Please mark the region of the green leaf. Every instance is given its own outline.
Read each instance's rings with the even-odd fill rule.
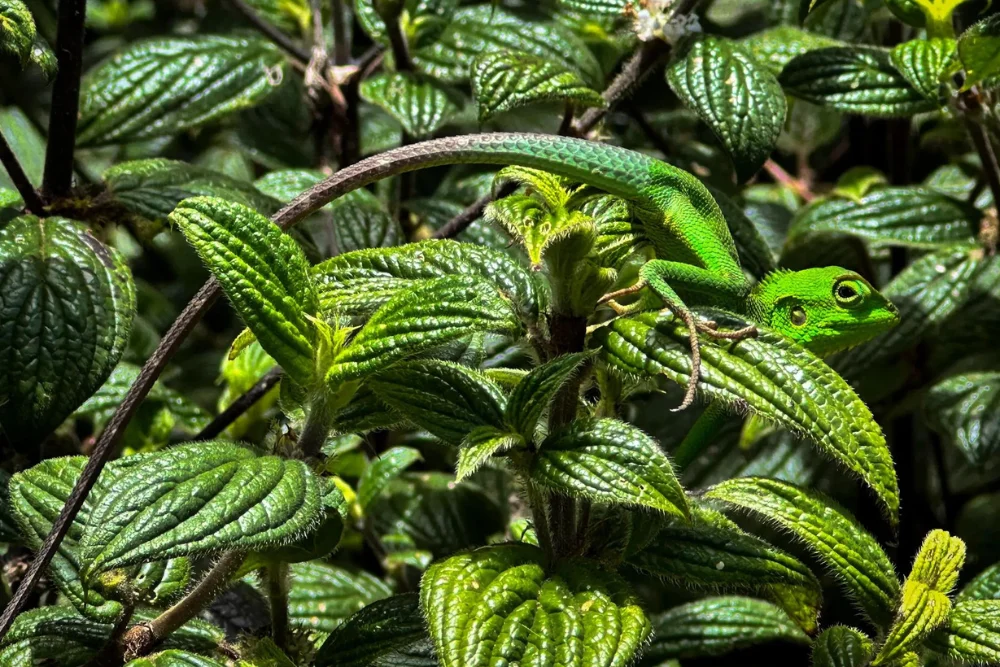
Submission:
[[[303,462],[271,456],[257,457],[249,450],[227,442],[205,442],[178,446],[146,457],[111,483],[91,510],[79,544],[80,553],[85,565],[85,577],[112,569],[160,558],[211,553],[227,549],[250,550],[290,543],[315,528],[324,515],[320,483]]]
[[[36,35],[35,39],[30,52],[29,59],[31,62],[38,66],[47,82],[53,80],[58,70],[58,63],[55,54],[45,40],[40,35]]]
[[[367,605],[391,595],[391,589],[383,582],[367,572],[350,570],[321,562],[315,561],[291,565],[291,584],[288,600],[290,621],[295,625],[306,627],[314,631],[329,633],[349,617]]]
[[[397,219],[389,213],[375,195],[363,188],[351,192],[328,205],[334,226],[334,231],[338,252],[345,253],[365,249],[397,246],[405,243],[406,237]]]
[[[179,226],[223,288],[235,308],[267,353],[271,355],[294,380],[307,385],[314,377],[313,347],[316,340],[316,328],[309,318],[318,312],[319,302],[309,274],[309,265],[301,249],[271,221],[245,206],[210,197],[185,199],[170,216],[170,220]]]
[[[41,186],[46,148],[46,142],[29,118],[23,111],[16,107],[0,108],[0,131],[9,144],[13,153],[17,158],[30,182],[36,187]],[[10,180],[5,169],[0,169],[0,187],[16,191],[14,184]]]
[[[839,177],[831,194],[837,197],[845,198],[860,204],[862,200],[869,192],[878,187],[888,185],[888,181],[885,175],[877,169],[867,166],[857,166],[849,169]]]
[[[492,456],[520,446],[524,446],[524,441],[520,436],[489,427],[483,427],[471,433],[460,450],[456,467],[456,480],[461,481],[475,473]]]
[[[810,51],[823,48],[842,46],[843,43],[835,39],[789,25],[781,25],[776,27],[757,32],[743,39],[741,43],[757,60],[762,65],[768,68],[776,76],[780,75],[785,66],[794,58]]]
[[[314,667],[366,667],[414,644],[426,636],[424,620],[420,610],[419,598],[416,593],[407,593],[372,602],[339,625],[320,647],[315,657]]]
[[[675,476],[670,462],[656,441],[635,427],[613,419],[574,421],[565,429],[548,436],[532,461],[531,476],[533,481],[565,494],[592,498],[599,501],[646,507],[686,519],[689,511],[686,495]]]
[[[1000,600],[964,600],[956,602],[948,617],[946,625],[930,636],[927,643],[929,647],[960,664],[991,664],[1000,661]]]
[[[963,87],[966,89],[1000,73],[1000,17],[994,15],[976,23],[968,28],[959,38],[957,44],[958,55],[965,70],[966,77]]]
[[[274,91],[285,74],[285,59],[280,50],[263,37],[187,36],[136,42],[87,73],[82,82],[77,146],[121,144],[174,134],[206,124],[257,104]]]
[[[935,248],[947,243],[973,241],[982,213],[970,204],[922,186],[883,187],[872,190],[858,200],[836,197],[821,199],[802,209],[795,217],[788,232],[787,243],[792,245],[816,234],[850,234],[867,240],[875,246],[901,246],[919,248]]]
[[[521,326],[512,304],[489,283],[473,276],[450,276],[430,281],[420,288],[402,293],[392,298],[374,314],[351,342],[333,359],[326,376],[326,382],[332,386],[379,372],[404,358],[478,331],[515,335],[520,331]]]
[[[82,618],[69,606],[48,606],[23,612],[16,617],[9,631],[0,641],[0,663],[14,667],[29,667],[47,662],[64,667],[76,667],[87,663],[102,647],[111,633],[113,626]]]
[[[963,587],[955,598],[956,602],[968,600],[1000,599],[1000,561],[988,567],[980,573]]]
[[[500,387],[480,372],[455,363],[437,360],[419,360],[397,364],[372,378],[367,383],[381,399],[416,425],[448,443],[458,445],[474,430],[483,426],[503,427],[503,407],[506,400]]]
[[[603,80],[602,68],[586,45],[572,30],[558,23],[528,21],[502,8],[483,5],[459,9],[455,14],[454,19],[436,42],[414,52],[414,61],[420,70],[447,83],[460,83],[468,80],[471,65],[479,54],[491,51],[515,50],[556,63],[562,68],[577,72],[588,86],[598,86]]]
[[[857,521],[828,499],[817,493],[775,480],[749,477],[725,481],[711,488],[704,497],[720,500],[737,508],[752,512],[790,532],[818,557],[847,588],[847,593],[857,601],[866,615],[876,624],[886,624],[892,616],[899,591],[899,584],[890,561],[873,537],[863,529]]]
[[[224,663],[209,657],[183,650],[172,649],[154,654],[150,656],[136,659],[126,663],[126,667],[225,667]]]
[[[130,334],[135,305],[135,286],[123,255],[97,241],[81,223],[57,217],[43,219],[23,215],[0,229],[0,370],[0,425],[15,447],[28,449],[48,434],[105,382],[122,356]]]
[[[693,109],[718,137],[733,160],[739,180],[746,181],[758,171],[773,150],[784,123],[786,112],[785,96],[775,76],[756,62],[740,45],[725,38],[706,36],[691,43],[689,48],[667,69],[667,80],[673,90],[689,108]]]
[[[863,667],[871,660],[872,648],[872,642],[867,636],[853,628],[838,625],[829,628],[816,637],[812,653],[812,661],[813,667]]]
[[[808,643],[809,638],[779,607],[764,601],[746,597],[721,596],[708,598],[679,606],[657,615],[652,619],[654,631],[653,641],[643,652],[644,659],[648,661],[691,658],[722,655],[731,651],[766,642],[781,641]]]
[[[650,631],[650,623],[623,581],[615,575],[578,561],[556,564],[551,576],[546,573],[544,555],[536,547],[520,544],[491,547],[456,555],[429,568],[421,582],[420,599],[442,667],[484,667],[495,663],[490,658],[528,665],[547,658],[560,665],[622,667],[629,664]]]
[[[466,243],[447,240],[412,243],[397,248],[377,249],[352,252],[329,259],[313,267],[312,274],[319,296],[322,313],[336,312],[341,315],[369,315],[395,295],[410,289],[423,289],[435,279],[450,275],[479,276],[494,283],[501,292],[514,303],[524,319],[532,322],[538,314],[539,300],[533,276],[507,253]]]
[[[533,440],[538,421],[543,411],[548,407],[555,395],[570,379],[578,370],[583,362],[589,357],[589,353],[573,353],[560,356],[532,370],[519,382],[509,397],[504,413],[504,423],[529,442]]]
[[[576,72],[546,58],[510,51],[490,51],[483,53],[473,61],[471,68],[473,93],[479,108],[479,122],[484,123],[500,113],[541,102],[560,102],[577,107],[604,107],[606,103],[600,94],[585,84],[583,80]]]
[[[893,65],[911,85],[928,99],[942,104],[945,100],[942,86],[947,78],[957,70],[959,66],[956,57],[956,41],[948,38],[936,38],[928,40],[920,39],[912,40],[899,44],[891,49],[890,56]]]
[[[784,337],[761,327],[758,339],[745,340],[736,346],[721,346],[703,341],[701,347],[702,360],[700,389],[712,399],[740,405],[813,440],[823,452],[854,472],[877,493],[894,523],[897,517],[899,500],[894,468],[884,437],[869,410],[846,381],[815,356]],[[686,328],[677,325],[673,318],[649,313],[630,318],[620,318],[594,334],[602,343],[605,360],[621,370],[644,375],[663,375],[683,385],[687,382],[690,365],[690,354]]]
[[[394,447],[379,455],[367,467],[358,482],[357,492],[358,502],[363,509],[367,509],[393,479],[397,477],[410,466],[423,458],[418,450],[408,447]]]
[[[736,246],[743,268],[759,279],[777,268],[776,258],[758,229],[737,204],[721,191],[713,187],[706,185],[709,191],[720,207]]]
[[[0,0],[0,52],[10,53],[19,58],[23,67],[29,58],[36,35],[36,27],[30,10],[19,0]]]
[[[404,0],[400,3],[402,11],[400,21],[410,47],[419,46],[434,41],[450,22],[459,4],[458,0]],[[384,22],[378,11],[374,0],[355,0],[354,5],[358,20],[365,32],[375,41],[385,46],[390,46]]]
[[[831,107],[842,112],[882,117],[899,117],[938,109],[937,100],[929,100],[909,83],[892,65],[888,51],[872,47],[851,46],[817,49],[794,58],[783,71],[779,80],[787,92],[804,100]]]
[[[591,15],[620,17],[624,14],[627,4],[627,0],[559,0],[559,6],[574,12]]]
[[[407,72],[387,72],[369,78],[362,82],[360,90],[363,98],[383,109],[400,123],[406,133],[415,138],[425,138],[432,135],[445,124],[460,110],[455,100],[455,93],[433,79]]]
[[[966,547],[963,541],[942,530],[934,529],[926,535],[912,566],[908,581],[923,584],[934,590],[947,595],[951,592],[958,580],[959,573],[965,561]]]
[[[923,411],[930,425],[937,431],[949,439],[952,445],[960,450],[972,465],[986,465],[1000,450],[1000,373],[992,372],[953,375],[940,381],[931,387],[926,396]]]
[[[246,205],[266,215],[274,214],[281,206],[278,200],[264,194],[245,181],[237,180],[216,172],[179,161],[157,158],[118,163],[103,173],[105,185],[110,195],[120,202],[132,213],[156,225],[156,229],[167,222],[167,217],[182,200],[197,196],[210,196]]]

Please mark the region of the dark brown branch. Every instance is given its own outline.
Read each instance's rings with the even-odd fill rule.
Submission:
[[[348,27],[345,15],[345,9],[343,0],[331,0],[331,7],[332,23],[334,42],[334,53],[333,58],[335,66],[345,66],[349,64],[350,56],[350,51],[348,41]]]
[[[39,195],[32,185],[13,151],[1,131],[0,134],[0,162],[6,170],[11,181],[15,186],[21,197],[28,211],[41,216],[44,212],[44,205]]]
[[[310,52],[297,44],[282,31],[258,15],[254,9],[243,0],[228,0],[232,7],[246,19],[255,29],[288,54],[303,64],[310,62]]]
[[[67,196],[72,186],[76,132],[78,117],[80,84],[82,69],[86,0],[60,0],[58,6],[58,22],[56,52],[58,71],[53,87],[52,105],[49,118],[48,138],[42,191],[46,199],[50,200]]]
[[[983,172],[992,194],[994,206],[1000,207],[1000,163],[994,150],[987,131],[981,123],[972,119],[967,119],[966,123],[969,134],[982,163]]]
[[[218,436],[256,403],[264,397],[280,380],[282,376],[281,368],[275,367],[267,373],[252,387],[238,398],[216,417],[194,437],[194,441],[209,440]]]

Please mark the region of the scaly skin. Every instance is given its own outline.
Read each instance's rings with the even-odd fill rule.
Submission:
[[[700,370],[699,332],[714,338],[734,340],[757,335],[753,325],[737,331],[717,331],[714,323],[696,319],[689,306],[712,306],[731,310],[801,340],[807,330],[818,346],[826,345],[832,335],[861,335],[867,322],[882,321],[890,305],[858,276],[839,268],[772,274],[754,288],[741,269],[735,245],[719,206],[704,186],[691,174],[648,156],[612,145],[550,135],[511,133],[492,133],[436,139],[391,150],[343,169],[292,202],[283,212],[287,219],[297,219],[341,195],[379,179],[430,166],[464,163],[515,165],[543,170],[586,184],[631,201],[657,257],[642,267],[638,285],[604,297],[607,302],[648,286],[663,300],[665,307],[687,324],[692,352],[692,369],[685,399],[678,410],[692,404]],[[820,306],[842,280],[863,282],[875,307],[823,310]],[[800,298],[812,312],[826,313],[829,327],[811,318],[805,327],[788,323],[790,298]]]

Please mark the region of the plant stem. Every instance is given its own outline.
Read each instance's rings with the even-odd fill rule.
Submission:
[[[348,33],[343,0],[331,0],[331,17],[334,41],[334,51],[333,58],[335,66],[345,66],[349,64],[350,56],[350,51],[348,41]]]
[[[80,84],[82,69],[86,0],[61,0],[58,4],[58,23],[56,49],[58,70],[53,87],[52,104],[49,119],[48,137],[42,190],[46,199],[50,200],[67,196],[72,186],[76,132],[78,117]]]
[[[554,554],[551,534],[549,528],[547,513],[547,507],[543,495],[529,480],[525,480],[525,485],[527,489],[529,505],[532,513],[532,519],[538,541],[548,560],[552,560]]]
[[[325,395],[322,391],[312,400],[305,424],[298,440],[298,449],[309,459],[318,457],[330,431],[331,422]]]
[[[44,205],[38,193],[32,185],[13,151],[1,131],[0,133],[0,162],[6,170],[12,182],[21,196],[27,210],[32,213],[38,215],[44,215]]]
[[[238,398],[216,417],[193,438],[194,441],[208,440],[218,436],[271,390],[281,380],[282,372],[278,366],[269,371],[252,387]]]
[[[181,600],[148,623],[136,625],[123,635],[120,643],[124,647],[126,660],[131,660],[146,655],[164,639],[194,617],[203,609],[208,606],[242,564],[245,558],[245,553],[236,551],[225,552],[203,579]]]
[[[288,605],[288,583],[289,567],[287,563],[280,562],[270,565],[266,568],[267,584],[267,593],[270,605],[272,634],[272,638],[277,646],[283,651],[287,650],[289,626]]]
[[[986,129],[978,120],[966,115],[966,127],[973,144],[981,160],[984,175],[993,197],[993,205],[1000,208],[1000,164]]]
[[[270,23],[259,16],[253,8],[243,0],[228,0],[234,9],[239,13],[259,32],[292,57],[305,66],[310,60],[310,52],[297,44],[283,32]]]
[[[773,160],[769,158],[765,161],[764,168],[766,172],[778,183],[787,187],[795,192],[802,199],[807,203],[814,200],[815,196],[805,184],[803,181],[791,175]]]

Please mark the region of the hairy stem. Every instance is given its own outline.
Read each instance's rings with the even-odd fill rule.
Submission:
[[[266,568],[267,590],[271,616],[272,638],[277,646],[284,651],[287,650],[289,630],[288,599],[288,585],[289,567],[287,563],[280,562],[270,565]]]
[[[213,439],[219,435],[268,393],[281,380],[282,372],[278,366],[269,371],[252,387],[238,398],[216,417],[192,439],[196,441]]]
[[[243,0],[228,0],[232,7],[239,13],[259,32],[289,55],[304,65],[310,61],[310,52],[297,44],[283,32],[270,23],[259,16],[253,8]]]
[[[0,134],[0,161],[20,195],[28,211],[37,215],[44,215],[44,205],[38,193],[32,185],[13,151],[1,131]]]
[[[49,119],[48,137],[42,190],[46,198],[50,200],[67,196],[72,186],[76,132],[78,117],[80,84],[82,69],[86,0],[61,0],[58,4],[58,24],[56,46],[58,70],[54,83],[51,109]]]
[[[321,393],[312,400],[305,424],[298,440],[299,450],[309,459],[318,457],[331,429],[331,420],[325,394]]]
[[[543,493],[538,490],[529,480],[525,480],[525,485],[527,489],[529,505],[531,510],[533,526],[541,548],[546,555],[548,560],[551,560],[553,556],[553,547],[547,514],[547,505],[545,501]]]

